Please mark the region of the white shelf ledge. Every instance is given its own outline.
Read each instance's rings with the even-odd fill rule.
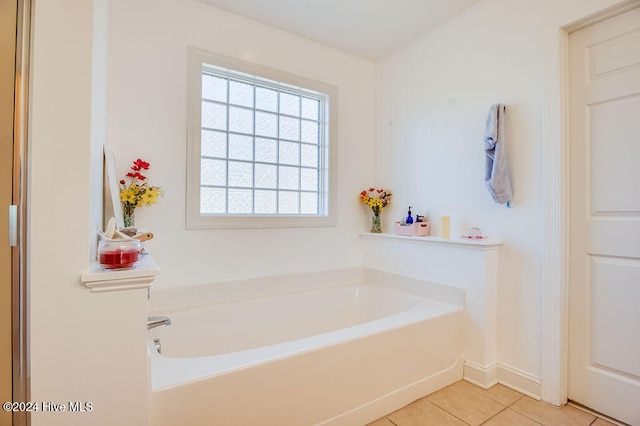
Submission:
[[[476,249],[495,249],[504,244],[500,238],[468,239],[460,237],[456,238],[445,238],[426,236],[408,236],[385,233],[360,233],[361,237],[365,238],[402,240],[407,241],[424,244],[446,245],[455,246],[463,246]]]
[[[149,288],[151,284],[156,278],[160,271],[158,266],[149,253],[141,256],[138,264],[134,269],[105,271],[100,268],[98,261],[92,262],[90,271],[82,273],[80,279],[83,284],[92,290],[90,292],[104,292]]]

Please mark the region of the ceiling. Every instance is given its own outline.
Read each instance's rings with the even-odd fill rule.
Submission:
[[[372,60],[378,60],[482,0],[199,0],[213,6],[321,43]]]

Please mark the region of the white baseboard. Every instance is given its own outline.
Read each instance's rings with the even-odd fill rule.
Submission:
[[[485,367],[467,360],[464,361],[463,379],[485,389],[487,389],[498,383],[497,362]]]
[[[481,387],[487,389],[498,383],[538,400],[541,400],[541,383],[540,378],[502,363],[494,363],[485,367],[469,361],[464,362],[463,379]]]

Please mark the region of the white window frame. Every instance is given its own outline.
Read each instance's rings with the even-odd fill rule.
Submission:
[[[186,200],[186,229],[255,228],[311,227],[336,226],[337,163],[336,149],[337,137],[337,119],[338,91],[334,86],[282,71],[210,52],[191,46],[189,50],[188,80],[187,177]],[[324,140],[319,141],[320,149],[319,157],[321,173],[325,175],[318,194],[324,200],[318,204],[325,210],[316,215],[292,214],[275,214],[271,215],[257,214],[201,214],[200,203],[201,175],[201,133],[202,79],[203,69],[206,65],[246,74],[256,78],[269,80],[271,85],[277,81],[285,90],[289,85],[328,95],[321,125],[320,133],[325,135]]]

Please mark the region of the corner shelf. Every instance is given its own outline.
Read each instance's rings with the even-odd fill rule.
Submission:
[[[366,232],[359,235],[364,238],[383,239],[391,239],[408,241],[423,244],[430,244],[456,246],[463,246],[474,249],[495,249],[503,245],[503,241],[499,238],[487,238],[479,240],[459,238],[445,238],[426,236],[408,236],[386,233],[374,233]]]
[[[90,270],[82,273],[80,279],[81,283],[91,289],[91,292],[105,292],[149,288],[151,284],[159,274],[160,271],[158,266],[149,253],[141,256],[138,264],[134,269],[105,271],[101,269],[97,261],[92,262]]]

